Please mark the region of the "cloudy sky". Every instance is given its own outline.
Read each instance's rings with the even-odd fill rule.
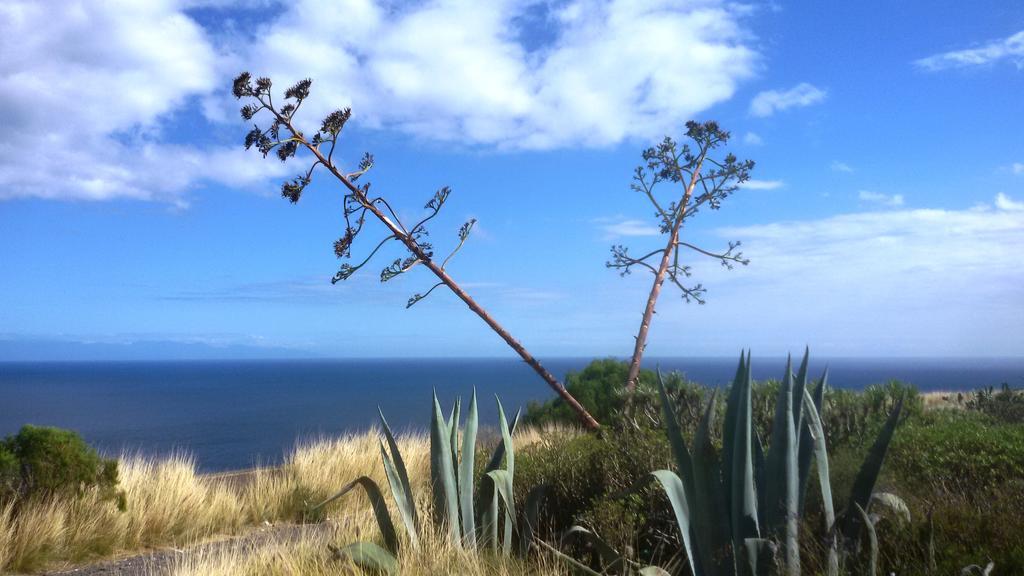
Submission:
[[[708,289],[706,305],[687,304],[670,288],[663,293],[647,350],[650,355],[733,355],[743,346],[768,355],[810,347],[823,356],[1023,356],[1024,341],[1024,4],[1012,2],[780,2],[536,0],[459,1],[299,0],[284,3],[181,0],[54,2],[8,0],[0,5],[0,326],[0,359],[69,357],[91,347],[105,357],[217,355],[300,356],[508,356],[504,344],[450,294],[439,291],[408,311],[403,304],[434,282],[422,269],[381,285],[376,271],[402,253],[379,254],[374,267],[335,287],[328,282],[339,266],[330,246],[342,232],[339,186],[320,176],[294,207],[279,197],[280,182],[304,169],[302,158],[283,164],[240,146],[247,129],[229,87],[240,70],[270,76],[279,90],[304,77],[313,78],[313,94],[299,114],[312,127],[330,110],[351,105],[354,115],[337,155],[349,167],[367,150],[377,158],[369,178],[403,218],[416,219],[434,190],[449,184],[454,192],[431,232],[440,252],[454,245],[459,224],[474,217],[479,225],[448,271],[538,356],[629,355],[651,278],[637,273],[624,279],[604,267],[610,244],[626,244],[639,254],[663,245],[650,206],[628,186],[643,149],[667,135],[681,137],[686,119],[714,119],[733,133],[728,151],[757,162],[752,181],[723,205],[690,221],[684,238],[712,250],[741,239],[750,266],[731,271],[691,254],[694,278]],[[353,250],[358,256],[372,249],[380,230],[367,230]]]

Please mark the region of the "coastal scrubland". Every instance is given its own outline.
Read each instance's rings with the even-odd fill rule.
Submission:
[[[321,439],[297,446],[279,467],[204,476],[186,454],[160,459],[128,454],[118,459],[116,494],[104,486],[7,500],[0,508],[0,567],[7,573],[28,573],[64,568],[166,547],[183,550],[169,568],[176,575],[351,574],[359,571],[336,550],[355,541],[381,541],[380,528],[365,494],[352,492],[322,508],[314,507],[355,477],[367,476],[383,487],[389,483],[381,462],[381,434],[377,431]],[[846,494],[887,415],[902,397],[905,406],[874,492],[897,497],[871,511],[878,542],[878,568],[886,574],[949,574],[994,563],[994,574],[1024,573],[1024,465],[1024,397],[1011,389],[920,395],[912,387],[894,381],[857,391],[833,390],[826,394],[822,411],[834,494]],[[652,409],[657,400],[648,385],[654,374],[643,372],[637,393],[624,397],[602,382],[623,382],[624,364],[600,361],[566,380],[571,390],[607,423],[601,432],[586,432],[566,424],[558,402],[532,406],[513,436],[516,448],[515,501],[524,503],[533,485],[549,486],[536,535],[586,563],[595,550],[585,542],[562,540],[560,534],[574,525],[584,526],[636,562],[671,559],[682,545],[665,493],[641,480],[653,470],[670,467],[672,447]],[[452,544],[441,532],[423,530],[419,546],[403,546],[397,557],[401,574],[562,574],[573,567],[542,547],[524,557],[478,552]],[[405,434],[397,437],[421,518],[430,516],[430,439],[427,434]],[[673,375],[667,385],[684,436],[693,437],[711,390]],[[778,382],[762,382],[752,389],[753,421],[767,443]],[[248,541],[246,545],[190,548],[198,543],[300,524],[318,526],[288,538]],[[801,543],[805,574],[826,573],[820,530],[807,529]],[[808,489],[806,525],[821,523],[821,496]],[[481,432],[477,474],[501,435]],[[852,563],[847,573],[867,573],[864,564]],[[386,499],[392,518],[399,515],[391,497]]]

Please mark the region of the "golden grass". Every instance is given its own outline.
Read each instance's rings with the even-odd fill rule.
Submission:
[[[48,567],[65,566],[165,546],[184,548],[215,536],[239,534],[261,525],[302,521],[308,506],[321,502],[357,476],[370,476],[388,493],[387,485],[380,459],[380,435],[375,429],[364,433],[321,439],[297,447],[279,469],[257,469],[245,475],[245,481],[230,482],[197,473],[193,459],[179,455],[157,460],[133,455],[120,458],[120,489],[124,491],[126,508],[119,511],[115,502],[101,499],[97,492],[88,492],[81,497],[22,502],[0,508],[0,571],[28,572]],[[305,536],[294,544],[268,544],[254,552],[251,561],[242,562],[228,550],[189,561],[201,562],[206,572],[188,572],[188,565],[179,566],[180,573],[229,574],[307,574],[291,570],[289,561],[310,569],[310,574],[337,573],[343,564],[330,558],[321,536]],[[323,515],[334,525],[332,542],[341,545],[352,541],[379,539],[379,533],[367,499],[363,493],[352,493],[328,506]],[[469,574],[501,574],[512,565],[500,560],[494,566],[464,551],[446,549],[442,543],[431,543],[418,553],[403,554],[403,565],[420,565]],[[418,503],[426,518],[429,496],[429,438],[424,434],[407,434],[397,438]],[[569,429],[523,430],[516,432],[516,447],[525,447],[550,434],[569,435],[577,433]],[[249,572],[217,568],[209,563],[256,567]],[[394,519],[399,517],[388,497]]]
[[[923,403],[924,410],[959,409],[967,408],[965,404],[971,397],[971,393],[958,392],[952,391],[932,391],[920,393]]]
[[[0,559],[0,569],[27,572],[53,564],[68,564],[159,545],[187,545],[212,535],[238,532],[246,518],[239,498],[232,491],[199,475],[192,460],[180,455],[157,461],[132,455],[121,459],[119,488],[125,492],[126,509],[119,510],[116,502],[101,498],[97,491],[88,491],[79,498],[59,497],[43,501],[31,500],[9,505],[0,514],[0,542],[7,541]]]
[[[255,576],[274,575],[317,576],[362,574],[348,559],[338,557],[328,548],[331,544],[340,547],[348,543],[374,536],[377,529],[371,517],[361,519],[338,524],[332,521],[328,530],[304,532],[294,540],[270,541],[254,546],[241,545],[201,550],[179,556],[168,572],[173,576]],[[430,576],[454,574],[470,576],[509,576],[526,574],[559,576],[568,573],[563,565],[555,564],[551,557],[534,555],[525,560],[493,553],[489,551],[480,552],[454,547],[446,537],[429,531],[421,535],[420,547],[412,548],[406,540],[399,555],[399,573],[405,576]]]

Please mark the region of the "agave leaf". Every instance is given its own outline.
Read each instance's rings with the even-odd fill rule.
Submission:
[[[866,527],[869,539],[869,552],[870,556],[869,563],[869,576],[876,576],[877,571],[878,551],[878,544],[876,531],[872,522],[863,508],[858,503],[854,503],[858,516],[865,527]]]
[[[752,384],[751,367],[748,356],[743,377],[740,381],[735,410],[735,427],[733,441],[731,484],[731,516],[734,545],[735,550],[743,549],[743,541],[752,538],[760,538],[760,528],[758,522],[757,499],[754,483],[753,433],[751,403],[751,388]]]
[[[807,382],[809,355],[809,347],[805,347],[805,353],[802,359],[801,364],[797,372],[791,399],[793,405],[794,423],[798,434],[801,429],[803,421],[802,408],[803,403],[802,401]]]
[[[497,524],[499,509],[498,495],[494,489],[493,483],[488,477],[487,480],[480,483],[477,496],[478,506],[482,509],[481,518],[481,532],[480,537],[484,545],[490,543],[496,550],[498,530]],[[485,468],[484,473],[496,470],[501,466],[505,453],[504,438],[495,448],[489,461]],[[510,436],[514,433],[522,415],[519,409],[509,429]]]
[[[724,492],[721,479],[721,466],[712,438],[711,431],[717,400],[717,390],[712,392],[695,435],[692,455],[694,474],[694,521],[692,526],[696,551],[703,571],[709,576],[717,576],[724,573],[732,566],[731,553],[731,536],[728,522],[722,520],[728,517]]]
[[[527,495],[525,506],[525,523],[522,528],[520,543],[520,555],[524,556],[528,553],[530,545],[534,542],[536,532],[539,526],[540,505],[546,495],[549,486],[545,484],[534,486]]]
[[[785,376],[777,397],[772,436],[772,442],[767,460],[766,497],[764,503],[765,531],[771,533],[779,533],[785,556],[786,575],[799,576],[800,569],[798,536],[797,475],[797,443],[793,397],[795,386],[791,360],[788,358]]]
[[[753,576],[767,576],[771,574],[775,563],[774,559],[775,551],[772,543],[769,539],[755,538],[746,538],[743,543],[743,548],[745,552],[747,573]]]
[[[982,576],[990,576],[995,566],[994,561],[990,561],[985,567],[978,565],[971,565],[964,567],[961,571],[961,576],[968,576],[976,573]]]
[[[791,357],[787,359],[785,375],[778,391],[772,425],[771,442],[767,456],[765,484],[757,484],[760,490],[761,518],[766,533],[774,533],[781,523],[785,509],[786,476],[788,469],[787,462],[791,436],[789,433],[792,426],[793,416],[791,401],[794,384]]]
[[[385,449],[383,440],[380,445],[382,461],[392,494],[411,543],[414,547],[418,547],[418,529],[415,516],[415,506],[410,495],[406,494],[401,484],[399,476],[394,464]]]
[[[406,466],[403,459],[395,438],[379,406],[378,408],[383,429],[402,491],[405,497],[404,503],[395,501],[403,515],[408,514],[411,520],[405,523],[412,527],[414,531],[418,531],[418,516]],[[392,484],[393,495],[399,494],[394,491],[394,484]]]
[[[504,555],[508,556],[511,552],[513,532],[515,531],[515,511],[513,490],[512,475],[506,470],[494,470],[486,474],[492,479],[505,508],[505,530],[502,549]]]
[[[809,436],[813,445],[820,486],[825,526],[825,530],[829,535],[828,568],[827,575],[832,576],[838,576],[838,553],[834,531],[835,527],[835,515],[830,481],[828,455],[823,427],[820,419],[818,410],[809,392],[805,390],[803,402],[806,421]]]
[[[314,507],[315,511],[342,497],[359,485],[363,487],[370,502],[387,548],[391,553],[397,553],[399,545],[396,531],[380,489],[376,483],[368,477],[361,476],[348,484],[335,494]]]
[[[602,576],[602,574],[594,570],[583,564],[574,558],[564,553],[552,546],[542,540],[535,540],[540,546],[553,554],[557,559],[562,561],[569,565],[573,569],[575,573],[582,574],[589,576]]]
[[[911,514],[907,505],[903,499],[894,494],[886,492],[876,492],[871,495],[870,506],[874,508],[880,507],[885,511],[895,516],[901,524],[910,523],[911,519]]]
[[[498,443],[485,469],[485,472],[498,469],[501,465],[505,454],[505,445],[503,441]],[[513,436],[521,417],[522,410],[519,409],[509,428],[509,434]]]
[[[690,507],[683,483],[675,473],[667,470],[659,470],[651,473],[661,484],[671,504],[682,538],[686,554],[695,576],[702,576],[701,564],[694,552],[691,529],[691,514]]]
[[[687,489],[688,498],[693,500],[693,491],[692,482],[694,477],[692,460],[675,413],[667,394],[660,368],[657,373],[657,382],[664,420],[670,445],[676,462],[677,470],[684,480],[684,485]]]
[[[465,544],[472,548],[476,548],[476,529],[474,511],[474,493],[473,478],[475,462],[475,452],[478,423],[477,398],[475,388],[471,397],[465,428],[463,432],[463,442],[461,460],[459,464],[459,472],[458,485],[460,493],[460,499],[462,527],[462,536]]]
[[[904,399],[901,397],[890,414],[878,437],[869,452],[857,475],[851,493],[846,515],[841,527],[841,532],[848,540],[857,541],[863,524],[860,515],[854,514],[855,506],[865,509],[868,505],[890,443],[898,423]]]
[[[455,401],[447,423],[447,426],[450,437],[449,443],[451,448],[452,458],[453,470],[457,470],[459,465],[459,455],[458,451],[459,445],[459,424],[461,417],[461,398],[457,397]],[[456,476],[456,487],[458,495],[458,476]]]
[[[626,564],[626,560],[621,554],[595,533],[581,526],[575,525],[564,532],[561,539],[564,542],[566,538],[575,536],[580,538],[591,544],[598,553],[602,563],[601,573],[605,573],[611,570],[619,568]]]
[[[511,434],[500,399],[496,397],[497,406],[499,415],[499,425],[502,435],[502,442],[504,446],[505,458],[505,470],[506,474],[504,478],[506,494],[501,494],[502,486],[496,483],[498,490],[506,504],[505,527],[503,538],[503,550],[506,555],[510,553],[515,525],[515,510],[513,500],[514,458],[514,448]],[[519,417],[518,411],[516,417],[517,421]]]
[[[746,364],[744,352],[741,352],[736,374],[727,396],[723,428],[722,473],[724,488],[724,492],[727,510],[732,511],[732,478],[733,458],[735,450],[736,410],[739,403],[739,397],[746,372]]]
[[[397,558],[392,554],[374,543],[366,542],[358,542],[339,548],[329,545],[333,553],[340,558],[346,558],[362,569],[391,576],[397,576],[399,569]]]
[[[754,485],[757,497],[758,513],[758,519],[761,526],[765,525],[765,515],[767,496],[766,484],[767,470],[767,459],[765,454],[764,445],[760,432],[754,427],[752,433],[753,462],[754,468]]]
[[[798,468],[798,487],[800,491],[799,504],[799,515],[803,517],[805,498],[809,477],[811,458],[816,449],[811,433],[811,429],[806,417],[802,417],[802,426],[799,428],[800,440]],[[815,389],[813,395],[813,404],[820,421],[825,390],[827,385],[828,372],[827,367],[821,379]],[[804,403],[801,396],[794,395],[794,402]]]
[[[486,480],[481,482],[481,492],[486,492],[487,496],[487,500],[483,501],[485,506],[481,520],[481,545],[485,546],[489,544],[493,550],[497,551],[498,533],[499,497],[493,479],[486,472],[484,478]]]
[[[433,400],[433,413],[431,423],[431,480],[435,523],[439,526],[446,526],[451,539],[456,546],[460,544],[459,510],[455,475],[453,466],[449,432],[435,392]]]

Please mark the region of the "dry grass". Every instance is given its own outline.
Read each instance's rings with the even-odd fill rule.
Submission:
[[[169,571],[172,576],[245,576],[288,575],[317,576],[362,574],[348,559],[337,558],[328,548],[329,544],[341,545],[375,534],[376,526],[368,519],[341,524],[333,523],[330,531],[306,532],[294,541],[271,542],[255,547],[237,546],[206,550],[181,556]],[[528,574],[559,576],[567,573],[564,566],[556,564],[548,556],[533,556],[527,560],[503,556],[486,551],[482,553],[453,547],[449,540],[437,534],[425,533],[417,550],[404,543],[399,558],[399,573],[405,576],[431,576],[453,574],[472,576],[508,576]]]
[[[387,491],[380,456],[380,437],[376,429],[365,433],[317,440],[296,448],[280,468],[253,470],[243,482],[230,482],[197,473],[194,462],[184,455],[157,460],[136,456],[121,457],[119,488],[125,492],[126,509],[119,510],[115,502],[101,499],[98,493],[88,492],[83,497],[24,502],[0,508],[0,571],[28,572],[46,567],[64,566],[165,546],[186,547],[218,535],[234,535],[260,524],[322,519],[302,517],[311,504],[321,502],[357,476],[369,476]],[[181,573],[228,574],[307,574],[290,569],[288,562],[299,563],[313,574],[338,573],[340,563],[326,556],[326,546],[311,536],[293,544],[268,545],[255,551],[251,560],[241,562],[228,551],[189,562],[203,562],[203,572],[188,572],[188,565],[180,566]],[[366,496],[354,493],[331,504],[322,515],[335,526],[333,542],[337,544],[380,537]],[[451,568],[459,573],[502,573],[512,565],[501,562],[493,566],[461,550],[427,550],[427,545],[422,552],[403,555],[403,564]],[[423,433],[400,436],[398,440],[420,508],[428,507],[429,439]],[[576,433],[566,429],[536,430],[524,429],[516,433],[516,445],[522,447],[538,441],[546,434],[570,435]],[[255,567],[249,572],[208,567],[208,563]]]
[[[965,404],[970,397],[970,393],[957,392],[953,391],[932,391],[920,393],[923,403],[924,410],[955,409],[966,409]]]
[[[242,527],[245,517],[241,503],[236,494],[198,474],[191,459],[179,456],[157,461],[135,456],[121,459],[119,488],[125,492],[126,509],[119,510],[116,502],[102,498],[96,491],[87,491],[81,498],[61,497],[40,501],[32,500],[18,503],[16,511],[11,504],[0,513],[0,542],[7,541],[0,559],[0,569],[28,572],[48,565],[74,563],[160,545],[187,545],[215,534],[235,533]]]

